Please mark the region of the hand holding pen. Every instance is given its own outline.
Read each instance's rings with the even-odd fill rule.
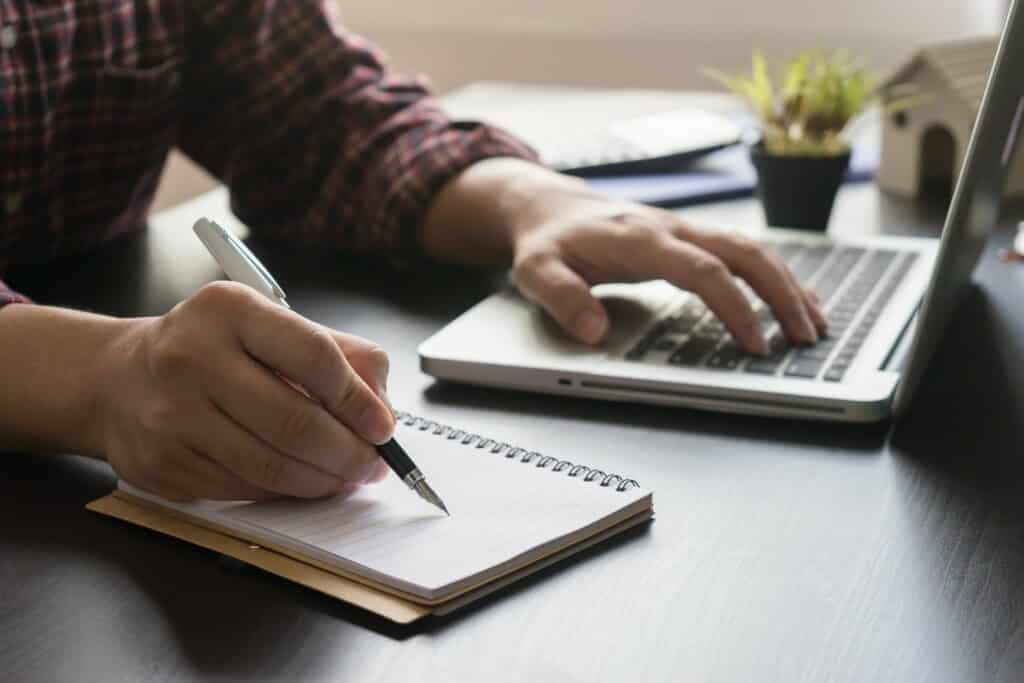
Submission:
[[[90,359],[92,382],[80,389],[96,396],[83,438],[82,452],[105,455],[121,479],[169,499],[259,500],[279,496],[314,498],[344,492],[386,476],[389,471],[373,444],[387,442],[394,428],[394,418],[382,396],[387,375],[387,356],[372,342],[323,327],[271,301],[249,287],[237,283],[219,282],[207,285],[161,317],[101,320],[99,316],[80,316],[83,329],[113,337]],[[280,380],[280,375],[303,387],[314,400],[310,400]]]
[[[247,285],[267,299],[285,308],[289,308],[284,292],[268,271],[243,243],[214,222],[201,218],[194,226],[194,231],[230,278]],[[384,432],[381,428],[376,439],[370,439],[376,444],[378,452],[384,461],[406,485],[422,498],[447,514],[449,510],[427,482],[424,475],[400,445],[393,438],[383,439],[378,436]],[[310,398],[318,398],[311,395],[300,382],[297,389]],[[358,377],[350,376],[351,382],[359,382]]]

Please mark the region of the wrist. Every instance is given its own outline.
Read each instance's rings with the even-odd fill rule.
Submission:
[[[13,305],[0,312],[0,356],[14,360],[2,371],[5,389],[0,396],[0,447],[36,452],[71,452],[94,456],[102,455],[102,444],[97,427],[98,408],[103,382],[105,348],[131,321],[51,307]]]
[[[555,172],[541,166],[524,162],[518,173],[507,175],[497,196],[497,205],[507,230],[510,253],[514,253],[515,246],[521,238],[546,222],[552,216],[557,215],[569,202],[577,202],[582,198],[591,199],[597,197],[582,179]]]
[[[593,195],[582,180],[554,172],[535,163],[515,158],[491,158],[473,164],[445,185],[434,200],[419,233],[421,245],[429,255],[439,260],[474,265],[507,266],[512,263],[518,241],[534,227],[544,222],[559,206],[570,198]]]
[[[96,351],[96,359],[85,380],[83,412],[85,421],[81,430],[82,454],[106,459],[108,429],[112,416],[117,409],[125,385],[132,380],[125,373],[125,368],[132,368],[138,350],[142,330],[153,318],[135,318],[129,319],[105,318],[99,323],[103,328]]]

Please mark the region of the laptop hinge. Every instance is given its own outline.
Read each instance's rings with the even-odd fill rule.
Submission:
[[[918,306],[902,331],[882,364],[881,369],[900,373],[904,366],[914,338],[914,332],[918,322],[920,306]]]

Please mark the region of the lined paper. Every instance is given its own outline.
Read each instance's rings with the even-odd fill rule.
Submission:
[[[254,503],[160,503],[309,555],[324,563],[427,599],[438,599],[486,581],[518,565],[539,558],[650,507],[652,494],[636,487],[622,492],[558,472],[497,454],[400,423],[395,436],[421,468],[453,514],[450,518],[420,499],[392,474],[379,484],[364,487],[351,496],[311,501],[284,500]]]

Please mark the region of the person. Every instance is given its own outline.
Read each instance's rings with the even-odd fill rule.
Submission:
[[[814,299],[774,255],[747,240],[695,228],[669,212],[606,199],[589,191],[581,181],[544,169],[528,147],[496,127],[446,119],[423,81],[393,75],[374,46],[343,29],[330,0],[65,0],[0,0],[0,269],[73,257],[143,224],[164,160],[175,145],[230,187],[233,211],[257,234],[340,250],[383,251],[476,266],[511,267],[515,283],[574,337],[589,344],[601,343],[610,321],[589,287],[602,282],[663,278],[700,295],[748,351],[767,351],[761,328],[734,275],[744,279],[771,307],[790,341],[812,344],[827,324]],[[275,496],[318,497],[352,489],[387,472],[372,445],[387,439],[395,426],[386,399],[387,355],[370,341],[324,327],[262,299],[242,285],[210,283],[161,317],[123,319],[33,304],[10,283],[1,287],[0,316],[0,450],[71,452],[107,459],[120,478],[171,499],[260,499]]]

